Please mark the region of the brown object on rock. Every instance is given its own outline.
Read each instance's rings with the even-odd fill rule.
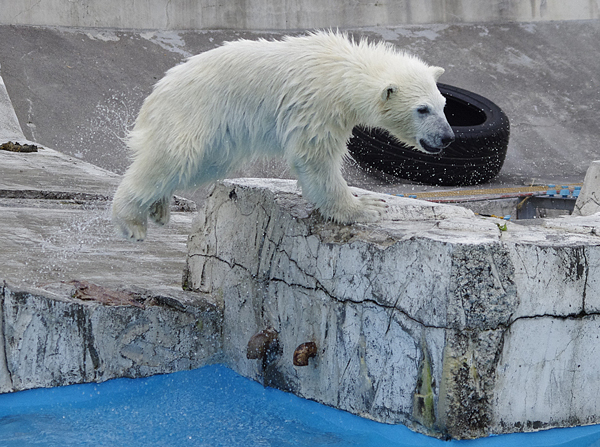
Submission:
[[[74,285],[75,289],[72,294],[72,297],[78,299],[88,301],[96,301],[106,305],[111,305],[116,306],[123,305],[127,305],[144,308],[143,304],[135,300],[135,298],[129,293],[110,289],[85,281],[80,281],[74,280],[69,283]]]
[[[248,342],[247,351],[247,359],[264,359],[268,353],[276,350],[278,343],[278,332],[274,329],[269,327],[253,335]]]
[[[27,145],[29,144],[22,145],[17,142],[14,143],[10,141],[1,145],[0,146],[0,150],[4,150],[14,152],[38,152],[38,147],[35,145]]]
[[[302,344],[298,346],[294,352],[293,357],[293,364],[296,366],[307,366],[309,362],[309,358],[316,356],[317,352],[317,347],[316,343],[312,342],[308,342]]]

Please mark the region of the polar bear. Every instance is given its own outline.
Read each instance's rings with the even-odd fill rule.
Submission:
[[[437,153],[454,141],[454,134],[444,115],[445,100],[435,84],[444,69],[427,65],[418,58],[399,51],[387,43],[358,42],[341,33],[329,31],[294,37],[286,37],[279,41],[236,41],[195,56],[168,71],[144,102],[128,139],[128,145],[133,154],[133,160],[114,196],[112,208],[113,219],[126,238],[139,241],[146,237],[148,216],[160,225],[168,222],[170,200],[175,190],[195,187],[220,179],[253,157],[284,156],[297,177],[304,197],[313,204],[325,218],[341,224],[378,221],[385,210],[385,203],[372,196],[354,197],[341,174],[342,163],[347,154],[346,144],[355,125],[383,128],[400,141],[424,152]]]

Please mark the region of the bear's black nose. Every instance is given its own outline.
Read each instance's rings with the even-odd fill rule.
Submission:
[[[449,135],[444,137],[443,137],[441,141],[443,149],[444,148],[445,148],[455,141],[455,136],[453,135]]]

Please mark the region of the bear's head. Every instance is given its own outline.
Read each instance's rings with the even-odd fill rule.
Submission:
[[[438,89],[436,83],[438,79],[444,72],[444,68],[428,66],[418,61],[408,68],[396,75],[394,80],[388,82],[380,91],[380,122],[378,127],[382,127],[401,142],[418,150],[427,153],[439,153],[454,141],[454,133],[444,114],[445,99]]]

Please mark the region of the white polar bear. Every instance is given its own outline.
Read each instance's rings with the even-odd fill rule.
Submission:
[[[168,223],[170,199],[175,190],[199,186],[224,177],[243,162],[258,156],[284,156],[296,174],[304,197],[314,203],[324,217],[339,223],[368,222],[380,219],[386,204],[372,196],[354,197],[341,174],[342,161],[347,155],[346,144],[355,125],[384,128],[402,142],[424,152],[439,152],[453,141],[454,135],[444,115],[445,100],[435,84],[444,69],[429,66],[417,58],[397,51],[391,44],[349,40],[345,35],[333,32],[317,32],[303,37],[286,37],[281,41],[235,41],[198,55],[168,71],[145,101],[127,142],[133,153],[133,162],[125,174],[113,200],[113,219],[128,239],[143,240],[146,235],[148,217],[160,224]]]

